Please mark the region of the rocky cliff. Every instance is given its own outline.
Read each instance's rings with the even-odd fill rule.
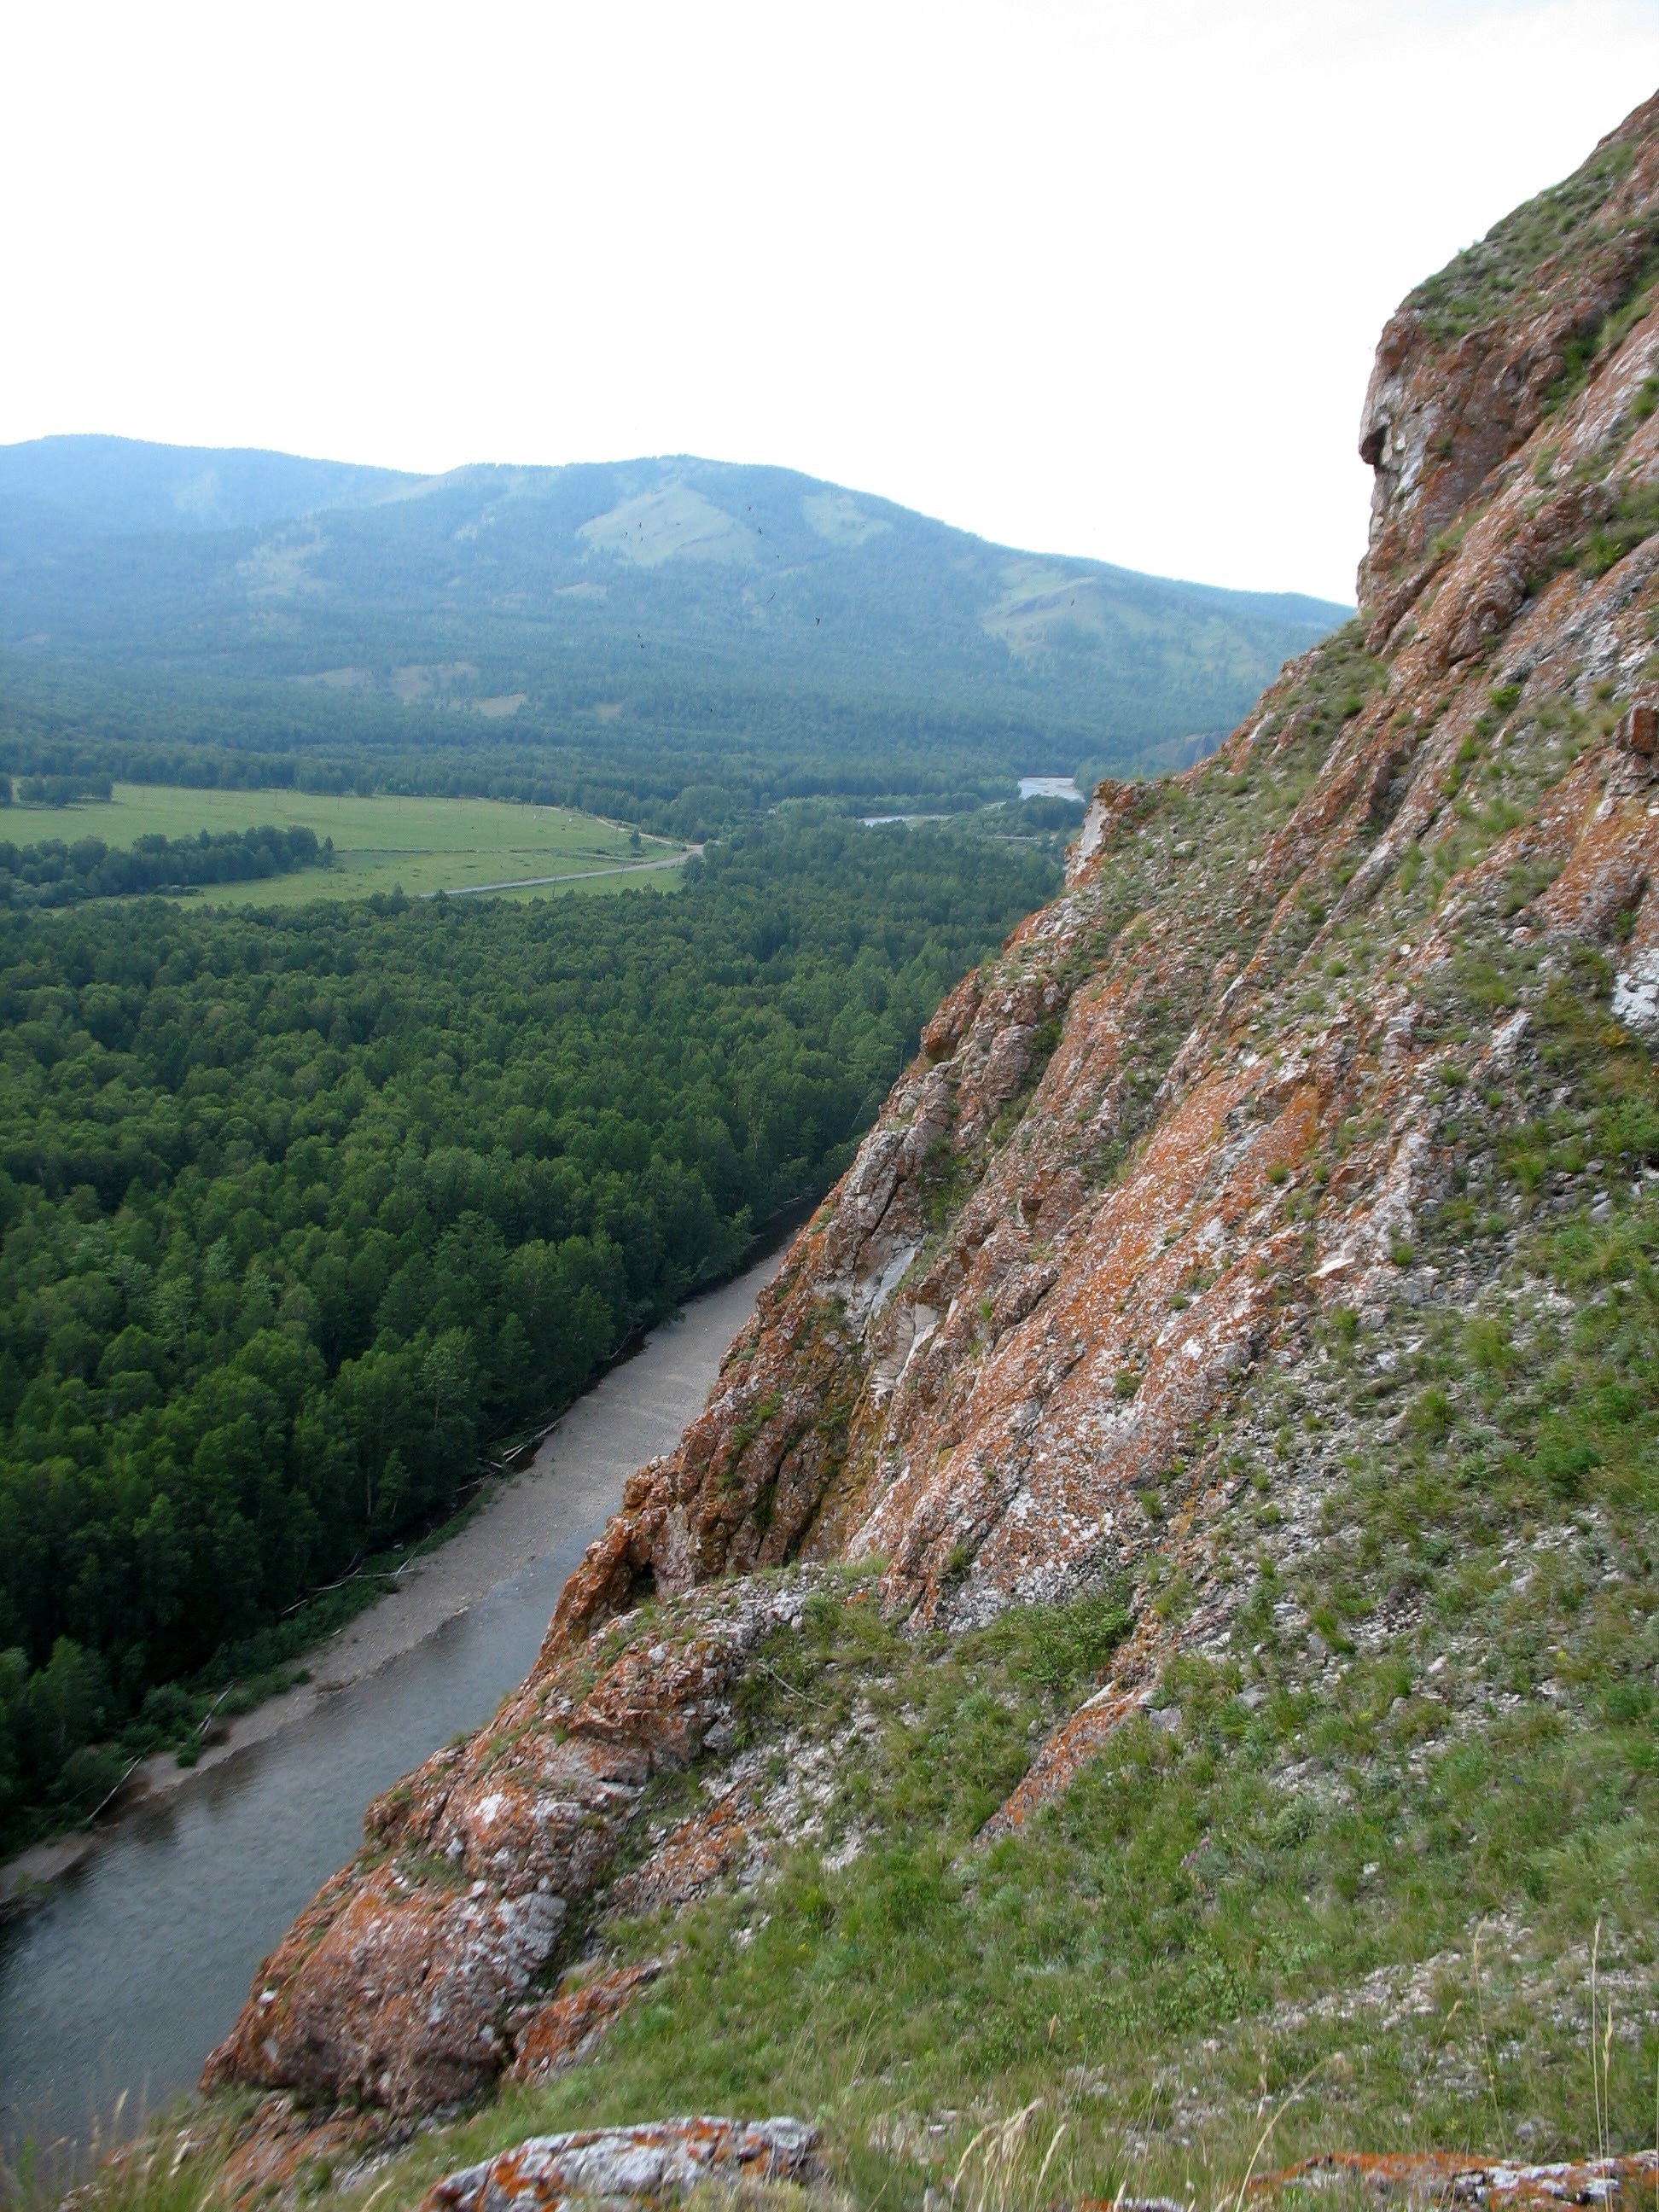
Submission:
[[[1269,1880],[1213,1809],[1168,1875],[1218,1964],[1208,1999],[1169,2011],[1152,2070],[1166,2113],[1121,2140],[1191,2146],[1203,2132],[1168,2084],[1200,2047],[1211,2085],[1276,2021],[1382,2017],[1426,1960],[1463,1960],[1498,1924],[1521,2012],[1548,1986],[1568,2045],[1579,2015],[1556,1985],[1589,1938],[1620,1956],[1626,2036],[1655,2019],[1632,1902],[1654,1880],[1641,1759],[1606,1783],[1631,1858],[1580,1886],[1476,1852],[1486,1820],[1446,1810],[1471,1759],[1538,1798],[1566,1753],[1600,1771],[1651,1710],[1654,1212],[1659,1019],[1659,100],[1638,110],[1578,171],[1413,294],[1384,331],[1360,431],[1376,485],[1357,622],[1287,669],[1220,752],[1179,779],[1098,790],[1060,896],[942,1006],[852,1167],[805,1230],[678,1449],[632,1478],[623,1510],[566,1589],[532,1676],[471,1744],[440,1754],[368,1813],[364,1845],[272,1956],[208,2079],[289,2093],[259,2125],[292,2126],[292,2096],[405,2119],[511,2080],[551,2081],[647,1985],[664,2035],[712,1899],[733,1900],[727,1973],[781,1937],[804,1852],[826,1905],[794,1907],[802,1960],[826,1976],[842,1871],[916,1837],[895,1745],[937,1778],[978,1697],[998,1747],[937,1819],[951,1912],[974,1912],[995,1853],[1079,1851],[1084,1809],[1138,1759],[1143,1808],[1163,1791],[1264,1790],[1311,1958],[1345,1960],[1304,2003],[1296,1968],[1230,1948],[1229,1884]],[[1073,2088],[1105,2063],[1059,1999],[1006,1996],[1036,2069],[1058,2035]],[[1556,2107],[1490,2063],[1458,2094],[1504,2128]],[[1133,1808],[1088,1877],[1103,1898],[1139,1844]],[[1146,1859],[1141,1889],[1111,1909],[1125,1959],[1164,1861]],[[919,1718],[951,1668],[974,1686],[928,1735]],[[927,2119],[910,2111],[902,2155],[925,2172]],[[1547,1849],[1602,1865],[1577,1826]],[[1146,1937],[1146,1988],[1171,1954]],[[893,2056],[885,2103],[911,2109]],[[1415,2035],[1403,1997],[1387,2034]]]

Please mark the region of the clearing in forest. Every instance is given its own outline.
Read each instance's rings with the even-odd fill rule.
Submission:
[[[643,836],[635,849],[626,828],[568,809],[478,799],[313,793],[289,790],[226,790],[117,783],[111,799],[59,806],[15,806],[0,818],[0,835],[20,845],[97,837],[111,848],[128,848],[141,836],[161,834],[173,839],[270,824],[282,829],[303,824],[334,843],[334,866],[209,887],[194,896],[213,904],[298,905],[320,896],[356,898],[401,887],[410,896],[536,883],[538,890],[617,890],[635,884],[663,889],[676,886],[686,848],[673,841]]]

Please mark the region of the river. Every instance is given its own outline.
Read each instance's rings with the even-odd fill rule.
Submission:
[[[570,1409],[522,1477],[441,1549],[407,1595],[386,1601],[333,1641],[341,1650],[285,1725],[204,1766],[160,1802],[127,1815],[36,1905],[0,1925],[0,2142],[9,2155],[31,2140],[60,2172],[76,2167],[94,2131],[107,2141],[118,2100],[126,2096],[117,2133],[193,2083],[207,2052],[230,2027],[259,1962],[324,1879],[356,1850],[366,1802],[453,1736],[477,1727],[529,1671],[562,1583],[618,1503],[627,1474],[673,1443],[702,1403],[723,1353],[782,1257],[784,1238],[738,1279],[693,1301]],[[466,1606],[413,1643],[409,1638],[446,1584]],[[353,1649],[375,1655],[379,1617],[391,1624],[392,1656],[367,1673],[357,1670]],[[474,1592],[481,1565],[499,1578]]]

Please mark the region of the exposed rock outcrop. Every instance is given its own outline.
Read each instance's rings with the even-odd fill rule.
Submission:
[[[1395,2205],[1467,2204],[1501,2212],[1541,2212],[1541,2208],[1613,2203],[1653,2189],[1659,2157],[1653,2153],[1539,2163],[1500,2157],[1483,2158],[1445,2153],[1350,2154],[1313,2159],[1255,2180],[1249,2193],[1259,2201],[1305,2198],[1310,2192],[1352,2191],[1358,2186],[1379,2203]]]
[[[1456,531],[1486,498],[1513,487],[1516,457],[1600,350],[1607,319],[1627,311],[1659,267],[1654,210],[1659,186],[1658,98],[1635,110],[1573,177],[1517,211],[1409,297],[1384,329],[1363,410],[1360,455],[1376,471],[1370,543],[1358,581],[1372,648],[1380,648],[1453,554]]]
[[[515,2036],[515,2056],[507,2075],[514,2081],[530,2082],[547,2080],[579,2061],[638,1993],[660,1972],[660,1961],[651,1960],[588,1976],[534,2011]]]
[[[316,1897],[267,1963],[234,2030],[208,2062],[206,2085],[234,2081],[356,2100],[408,2116],[473,2093],[493,2079],[514,2053],[507,2016],[550,1960],[568,1915],[602,1883],[644,1787],[653,1774],[687,1765],[729,1718],[729,1692],[752,1645],[780,1622],[798,1619],[807,1592],[755,1583],[713,1594],[662,1633],[633,1639],[621,1621],[598,1650],[570,1648],[542,1666],[468,1746],[442,1751],[368,1810],[363,1851]],[[554,2063],[557,2023],[536,2007],[516,2030],[526,2075]]]
[[[1225,1449],[1226,1423],[1322,1315],[1363,1319],[1409,1291],[1413,1224],[1462,1173],[1462,1098],[1479,1094],[1501,1118],[1530,1048],[1526,1012],[1466,978],[1525,947],[1556,964],[1593,952],[1614,971],[1608,1018],[1642,1035],[1659,1030],[1659,312],[1645,288],[1659,265],[1659,101],[1638,111],[1579,173],[1413,297],[1384,331],[1362,433],[1377,487],[1358,623],[1291,666],[1220,752],[1177,780],[1097,793],[1062,894],[945,1000],[848,1173],[802,1233],[679,1447],[631,1479],[622,1510],[567,1586],[532,1678],[465,1749],[441,1753],[369,1811],[364,1852],[319,1896],[270,1964],[209,2075],[416,2112],[484,2087],[515,2055],[526,2067],[565,1933],[619,1871],[635,1908],[672,1906],[748,1863],[751,1797],[738,1783],[643,1852],[629,1841],[646,1783],[728,1741],[732,1699],[758,1640],[801,1603],[807,1582],[748,1578],[787,1562],[869,1561],[888,1613],[954,1631],[1113,1578],[1182,1577],[1190,1603],[1143,1607],[1110,1680],[1049,1738],[995,1825],[1016,1827],[1145,1703],[1170,1653],[1214,1632],[1230,1599],[1209,1562],[1240,1480]]]
[[[659,2204],[666,2197],[689,2194],[702,2185],[802,2179],[811,2174],[816,2130],[788,2118],[748,2123],[723,2118],[696,2118],[529,2139],[495,2159],[446,2178],[425,2198],[421,2212],[556,2212],[567,2203]]]

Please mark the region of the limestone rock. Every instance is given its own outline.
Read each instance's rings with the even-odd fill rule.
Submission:
[[[709,1597],[665,1633],[613,1632],[607,1653],[568,1649],[539,1667],[465,1750],[445,1749],[368,1808],[362,1852],[325,1887],[264,1966],[232,2033],[209,2058],[204,2086],[234,2081],[366,2102],[407,2116],[472,2094],[489,2084],[514,2056],[507,2017],[551,1960],[569,1909],[602,1882],[647,1780],[697,1757],[705,1731],[729,1716],[727,1693],[752,1645],[781,1620],[798,1620],[805,1593],[752,1583]]]
[[[1340,2154],[1313,2159],[1256,2179],[1249,2193],[1259,2201],[1270,2203],[1281,2197],[1304,2202],[1309,2191],[1364,2188],[1367,2197],[1386,2203],[1421,2205],[1468,2204],[1498,2212],[1546,2212],[1544,2208],[1638,2202],[1654,2188],[1659,2156],[1652,2152],[1543,2163],[1433,2152],[1395,2154]]]
[[[661,1961],[650,1960],[625,1968],[600,1972],[578,1983],[536,2011],[515,2037],[515,2056],[507,2077],[518,2082],[548,2081],[580,2059],[638,1993],[661,1972]]]
[[[776,2118],[749,2123],[719,2118],[691,2118],[528,2139],[488,2162],[458,2172],[436,2184],[422,2202],[421,2212],[557,2212],[567,2204],[600,2201],[611,2205],[654,2204],[669,2196],[688,2194],[701,2184],[802,2180],[812,2176],[816,2130],[793,2118]]]

